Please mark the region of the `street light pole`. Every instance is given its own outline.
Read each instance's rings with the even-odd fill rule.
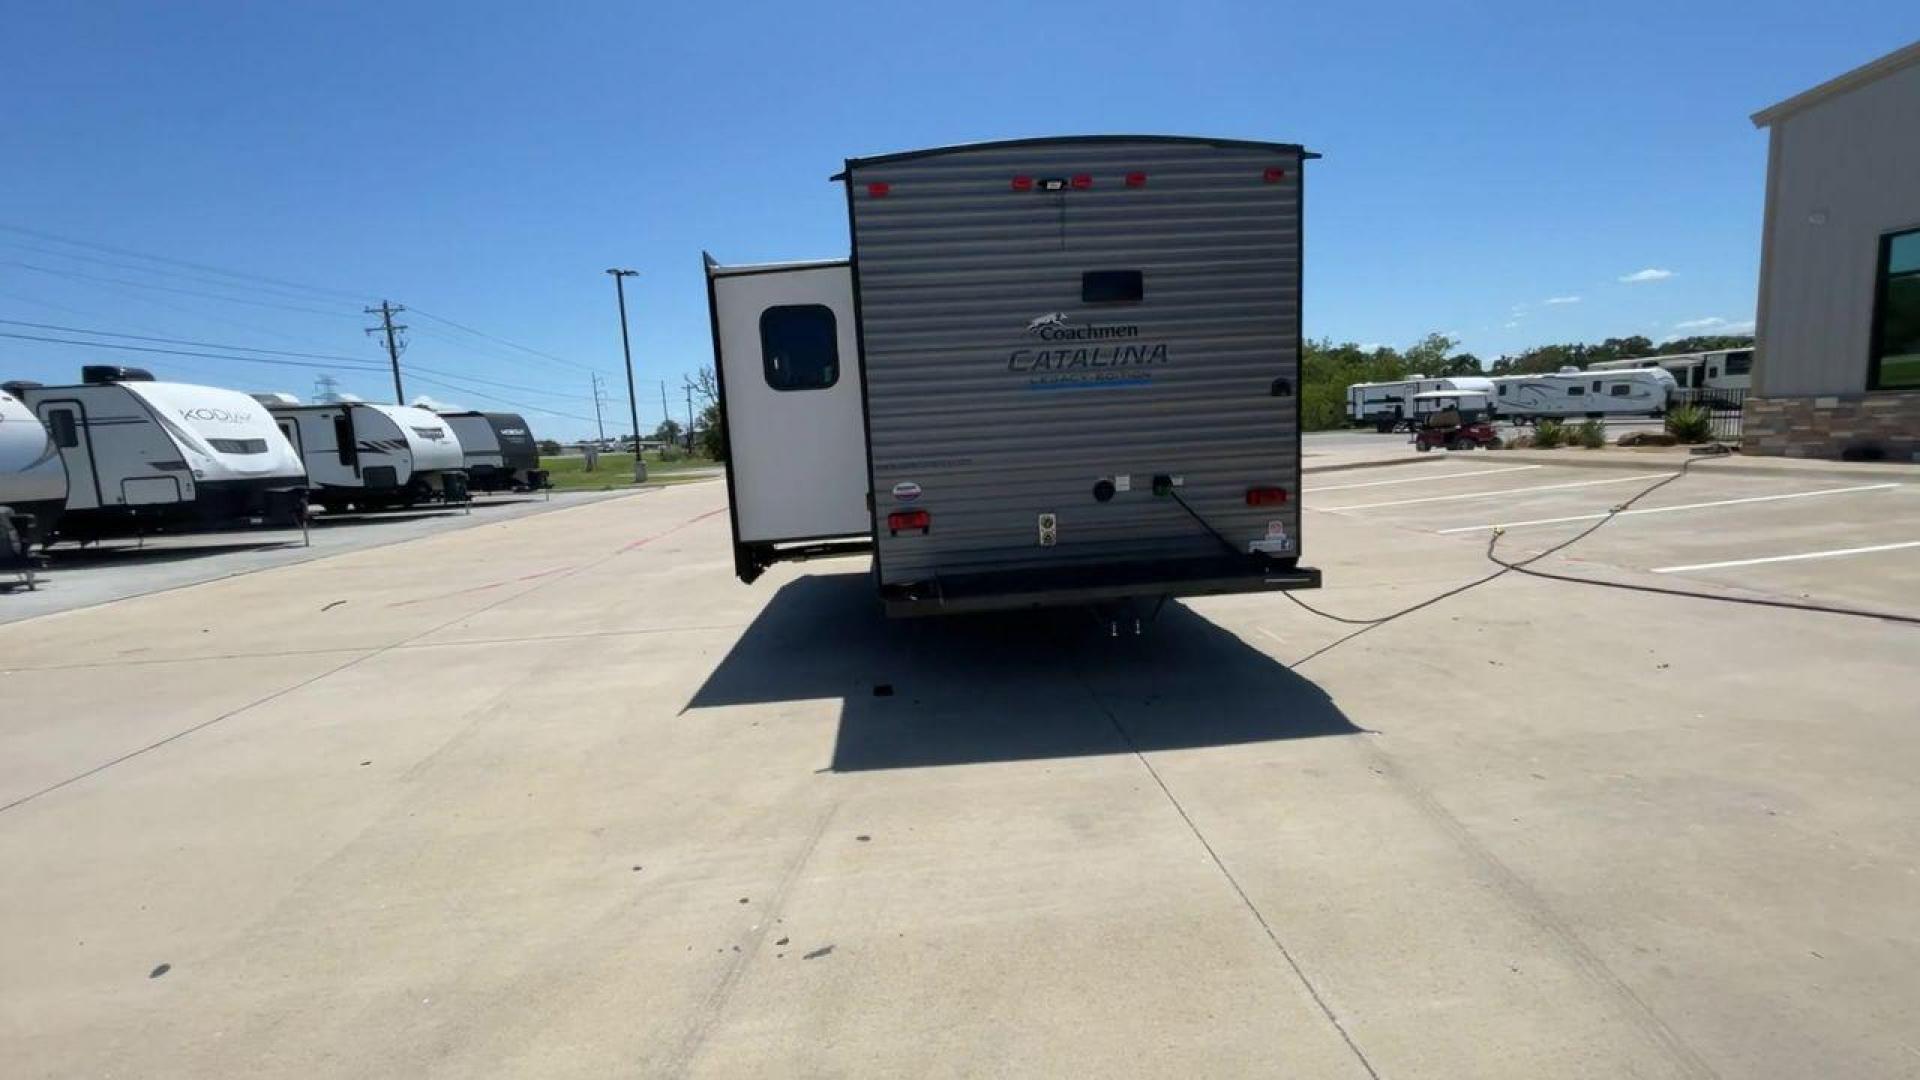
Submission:
[[[624,297],[624,277],[637,276],[637,271],[619,268],[609,268],[605,272],[614,278],[616,285],[630,408],[630,417],[635,450],[634,477],[636,482],[645,482],[646,470],[642,456],[637,411],[637,405],[626,307]]]

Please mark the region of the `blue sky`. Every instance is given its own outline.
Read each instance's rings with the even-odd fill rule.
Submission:
[[[1428,331],[1451,332],[1484,358],[1540,343],[1744,325],[1753,315],[1766,147],[1749,113],[1920,37],[1920,9],[1908,1],[1834,6],[1764,3],[1370,5],[1185,2],[890,4],[32,4],[10,0],[3,14],[12,48],[0,80],[0,333],[76,338],[21,322],[326,356],[318,369],[159,354],[95,351],[0,336],[0,377],[68,381],[83,360],[135,362],[180,379],[307,394],[325,372],[370,398],[392,392],[360,307],[385,296],[411,307],[408,363],[430,369],[407,388],[466,405],[526,405],[537,430],[570,438],[591,431],[590,368],[611,378],[609,431],[625,429],[618,332],[608,265],[638,269],[629,294],[643,428],[659,421],[661,380],[678,415],[682,374],[711,359],[700,250],[730,263],[845,254],[844,202],[827,178],[847,156],[982,139],[1066,133],[1152,132],[1295,140],[1327,155],[1309,173],[1306,320],[1309,335],[1404,346]],[[126,337],[119,343],[192,352],[221,351]]]

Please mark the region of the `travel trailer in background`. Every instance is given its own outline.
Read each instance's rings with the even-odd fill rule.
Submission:
[[[28,545],[51,533],[64,507],[67,491],[67,476],[60,452],[36,415],[17,395],[34,384],[8,383],[0,386],[0,513],[11,517],[16,534]]]
[[[1476,417],[1490,419],[1497,415],[1493,405],[1493,391],[1490,385],[1486,390],[1457,390],[1431,391],[1418,394],[1411,399],[1410,413],[1416,424],[1435,413],[1453,410],[1468,418]]]
[[[444,419],[422,408],[348,400],[305,405],[289,394],[257,394],[254,398],[269,409],[275,423],[305,462],[311,500],[331,511],[396,507],[431,501],[464,502],[468,496],[461,444]]]
[[[1301,565],[1299,396],[1302,167],[1314,155],[1290,144],[1118,135],[986,143],[850,160],[842,174],[850,215],[850,260],[706,268],[718,375],[731,448],[727,467],[737,576],[751,582],[773,561],[872,550],[876,587],[890,616],[1090,603],[1119,606],[1174,596],[1317,587],[1320,573]]]
[[[1739,348],[1596,362],[1588,365],[1586,370],[1595,371],[1658,368],[1670,373],[1681,391],[1736,391],[1740,393],[1719,396],[1736,404],[1751,386],[1751,373],[1754,351],[1751,345]],[[1695,395],[1712,399],[1714,395]]]
[[[520,491],[537,490],[551,486],[547,472],[541,469],[538,446],[527,422],[517,414],[470,411],[441,411],[437,413],[450,427],[461,445],[469,489],[482,491]]]
[[[113,536],[202,529],[238,524],[299,525],[304,519],[305,473],[299,458],[262,406],[243,394],[219,388],[157,381],[145,370],[110,366],[83,367],[82,384],[70,386],[21,386],[17,395],[40,420],[66,467],[66,504],[52,538],[91,541]]]
[[[1624,370],[1589,371],[1567,368],[1558,373],[1494,377],[1493,404],[1500,417],[1521,423],[1541,419],[1600,418],[1611,416],[1657,416],[1664,415],[1675,387],[1675,378],[1661,367]]]
[[[1411,426],[1416,417],[1413,401],[1418,395],[1446,391],[1472,391],[1493,392],[1490,378],[1474,376],[1457,376],[1434,378],[1416,376],[1407,380],[1352,384],[1347,390],[1347,412],[1350,423],[1356,426],[1372,426],[1381,433]]]

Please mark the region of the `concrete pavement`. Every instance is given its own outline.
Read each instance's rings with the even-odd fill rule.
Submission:
[[[1174,604],[1143,639],[1108,640],[1075,613],[886,623],[858,559],[777,568],[750,589],[730,578],[722,485],[706,482],[0,626],[0,1035],[13,1075],[292,1076],[1290,1075],[1295,1076],[1898,1076],[1913,1072],[1920,982],[1914,631],[1877,622],[1597,590],[1513,577],[1358,636],[1268,595]],[[1353,516],[1312,514],[1303,543],[1330,586],[1306,599],[1344,615],[1380,613],[1486,572],[1480,543]]]

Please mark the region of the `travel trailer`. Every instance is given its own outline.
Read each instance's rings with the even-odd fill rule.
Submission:
[[[449,425],[460,444],[469,488],[482,491],[528,491],[550,487],[548,473],[540,468],[539,450],[527,422],[517,414],[470,411],[442,411],[437,414]]]
[[[299,525],[304,519],[305,472],[298,457],[264,408],[243,394],[213,387],[157,381],[145,370],[104,365],[83,367],[81,384],[70,386],[20,386],[17,396],[35,413],[59,452],[66,471],[66,502],[52,538],[91,541],[112,536],[205,529],[237,524]]]
[[[1432,378],[1418,375],[1408,380],[1352,384],[1347,390],[1347,410],[1349,422],[1356,426],[1372,426],[1382,434],[1401,427],[1410,427],[1415,419],[1414,399],[1419,395],[1447,391],[1480,391],[1492,394],[1492,381],[1487,377],[1463,376]]]
[[[17,395],[31,384],[11,383],[0,386],[0,506],[27,545],[50,534],[64,508],[67,491],[67,476],[60,452],[36,415]]]
[[[433,501],[466,502],[467,492],[462,445],[444,419],[422,408],[348,400],[305,405],[289,394],[256,394],[255,399],[270,409],[274,422],[306,463],[311,500],[331,511],[379,509]]]
[[[1090,603],[1118,613],[1172,596],[1317,587],[1320,573],[1301,564],[1299,386],[1302,168],[1314,155],[1293,144],[1118,135],[993,142],[849,160],[840,175],[850,212],[850,259],[706,268],[716,361],[730,450],[727,468],[736,575],[749,583],[776,561],[871,550],[876,588],[889,616]]]
[[[1583,371],[1569,367],[1557,373],[1497,377],[1492,380],[1495,409],[1500,416],[1520,423],[1540,419],[1599,418],[1610,416],[1663,416],[1675,387],[1674,377],[1660,367],[1625,370]]]
[[[1433,391],[1417,394],[1411,400],[1409,410],[1416,423],[1435,413],[1451,410],[1459,412],[1463,417],[1493,418],[1496,414],[1493,404],[1493,391],[1490,385],[1487,390],[1459,390]]]
[[[1753,347],[1747,347],[1597,362],[1587,365],[1587,371],[1606,371],[1649,368],[1660,368],[1672,375],[1680,390],[1733,390],[1744,391],[1750,388]]]

